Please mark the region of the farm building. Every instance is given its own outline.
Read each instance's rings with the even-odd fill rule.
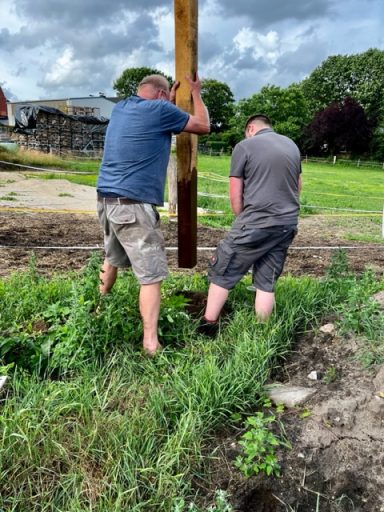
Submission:
[[[113,108],[119,98],[108,98],[101,93],[95,96],[61,99],[7,102],[8,125],[13,128],[12,139],[21,147],[25,149],[32,149],[44,152],[58,153],[79,151],[89,153],[99,153],[103,150],[104,144],[105,131]]]
[[[8,122],[10,126],[15,126],[15,116],[18,109],[25,106],[44,106],[60,110],[62,113],[70,115],[90,116],[109,119],[113,108],[115,104],[121,98],[113,97],[107,97],[100,93],[99,96],[91,96],[57,99],[8,102],[7,107]]]
[[[38,105],[32,106],[25,105],[19,107],[15,114],[15,126],[12,138],[21,147],[25,149],[32,149],[48,153],[62,153],[76,151],[98,153],[103,150],[105,134],[109,119],[83,115],[68,115],[55,108]]]

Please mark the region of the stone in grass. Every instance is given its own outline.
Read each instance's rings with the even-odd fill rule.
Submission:
[[[0,376],[0,392],[4,386],[8,378],[7,376]]]
[[[277,384],[274,384],[265,386],[265,390],[268,396],[274,404],[282,404],[287,407],[293,407],[304,403],[316,393],[316,389],[296,386],[292,386]]]
[[[329,335],[334,335],[335,333],[335,326],[331,322],[320,327],[320,329],[319,329],[321,333]]]
[[[384,309],[384,291],[380,291],[375,294],[374,294],[372,298],[378,303],[380,308],[383,309]]]

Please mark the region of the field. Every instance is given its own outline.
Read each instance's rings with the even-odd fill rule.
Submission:
[[[141,329],[137,308],[137,283],[128,272],[121,275],[112,295],[100,302],[97,292],[100,252],[75,251],[30,250],[29,246],[100,244],[95,218],[78,213],[38,212],[24,206],[16,181],[7,184],[0,173],[2,219],[0,242],[16,248],[1,251],[4,276],[0,282],[0,355],[9,380],[1,395],[0,488],[0,511],[217,511],[379,511],[384,504],[384,482],[380,452],[383,440],[382,430],[384,377],[378,378],[384,361],[384,320],[380,304],[371,297],[384,289],[381,223],[384,172],[305,164],[303,170],[304,181],[302,231],[296,240],[297,252],[289,256],[286,272],[278,284],[276,313],[266,325],[254,322],[249,276],[234,289],[217,339],[210,342],[196,334],[196,325],[204,304],[207,286],[204,274],[205,262],[197,268],[202,272],[176,270],[164,285],[160,330],[165,350],[153,360],[144,358],[140,350]],[[210,195],[227,195],[228,158],[200,157],[199,162],[199,206],[210,210],[199,216],[201,243],[215,245],[231,220],[227,199]],[[278,382],[304,385],[318,392],[305,405],[279,409],[266,400],[265,384]],[[95,176],[64,175],[60,178],[88,185],[94,185]],[[175,225],[164,216],[164,228],[170,245],[175,244]],[[331,246],[354,245],[356,250],[298,249],[319,244]],[[80,187],[61,188],[69,204]],[[335,331],[322,333],[319,326],[332,322]],[[318,381],[308,380],[309,371],[318,371]],[[211,214],[212,210],[224,211],[226,215]],[[10,276],[5,268],[19,270]],[[240,470],[235,464],[242,457]]]

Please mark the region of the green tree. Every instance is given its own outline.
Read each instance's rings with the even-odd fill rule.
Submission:
[[[216,133],[222,132],[228,129],[230,120],[234,112],[234,96],[229,86],[225,83],[212,79],[202,79],[202,88],[201,92],[203,100],[209,111],[211,124],[211,132]]]
[[[235,115],[231,121],[231,126],[238,136],[238,141],[244,137],[243,132],[246,119],[250,116],[257,113],[262,113],[270,117],[273,123],[273,127],[278,132],[291,138],[299,144],[303,130],[310,120],[308,105],[300,86],[296,84],[292,84],[287,88],[283,88],[273,85],[269,85],[262,88],[260,92],[253,95],[249,98],[240,100],[237,106]]]
[[[335,102],[341,102],[347,95],[356,100],[364,109],[369,119],[376,124],[384,119],[384,50],[370,49],[363,53],[354,55],[342,55],[332,56],[327,59],[319,66],[300,84],[307,100],[312,114]]]
[[[119,96],[127,97],[128,96],[135,95],[139,84],[144,77],[153,74],[158,74],[163,76],[167,79],[170,84],[172,83],[172,77],[166,75],[162,72],[158,70],[153,68],[143,67],[139,67],[135,68],[128,68],[124,70],[120,77],[115,80],[113,86]]]

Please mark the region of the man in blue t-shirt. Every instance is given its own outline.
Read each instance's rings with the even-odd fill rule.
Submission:
[[[158,339],[157,329],[160,306],[160,291],[161,283],[168,273],[163,236],[160,229],[160,222],[156,207],[163,204],[164,190],[172,136],[183,131],[198,134],[209,133],[210,125],[209,115],[201,97],[201,84],[199,79],[186,78],[190,86],[195,114],[189,114],[176,107],[174,103],[178,81],[170,88],[167,80],[162,75],[151,75],[144,78],[139,85],[137,95],[122,100],[114,107],[106,134],[104,153],[97,183],[98,199],[98,216],[104,231],[105,258],[100,275],[100,292],[103,296],[110,291],[116,280],[118,268],[131,267],[140,283],[139,305],[143,323],[143,349],[149,355],[155,354],[161,346]]]

